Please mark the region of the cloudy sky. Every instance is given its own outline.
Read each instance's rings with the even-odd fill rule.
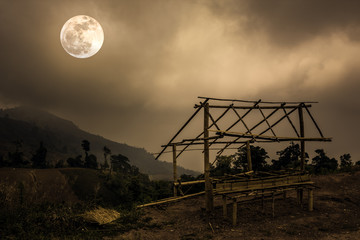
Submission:
[[[321,145],[331,156],[337,158],[344,153],[351,153],[354,161],[360,160],[359,140],[360,104],[360,70],[359,66],[360,48],[360,1],[322,0],[305,1],[301,0],[222,0],[216,1],[176,0],[172,1],[158,0],[149,1],[131,0],[102,0],[96,1],[74,0],[48,1],[38,0],[26,1],[0,0],[0,103],[1,107],[29,104],[45,109],[72,121],[81,128],[113,140],[144,148],[151,152],[159,152],[161,144],[165,144],[194,111],[193,106],[198,101],[197,96],[277,101],[293,101],[303,100],[320,101],[313,108],[313,112],[326,136],[333,137],[335,141]],[[61,46],[59,38],[62,26],[69,18],[82,14],[88,15],[100,21],[105,33],[105,39],[102,49],[93,57],[86,59],[77,59],[67,54]],[[185,158],[180,164],[189,168],[201,169],[202,163]],[[172,156],[163,156],[166,160]]]

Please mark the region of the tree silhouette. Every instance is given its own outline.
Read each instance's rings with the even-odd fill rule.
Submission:
[[[24,159],[24,155],[22,151],[21,150],[22,146],[22,142],[21,140],[17,140],[13,142],[15,145],[15,152],[11,153],[10,151],[8,154],[8,156],[10,161],[10,165],[14,167],[22,167],[26,166],[29,162],[25,160]]]
[[[323,149],[318,149],[314,151],[318,154],[318,155],[313,158],[312,161],[315,166],[315,173],[319,173],[324,174],[329,172],[333,172],[337,169],[338,165],[338,163],[336,159],[335,158],[331,158],[331,159],[327,156],[326,155]]]
[[[129,160],[127,157],[120,154],[116,155],[112,155],[111,158],[111,164],[114,171],[129,172],[133,171],[132,170],[130,163],[129,165]]]
[[[83,149],[85,152],[85,160],[88,156],[88,152],[90,151],[90,142],[87,140],[83,140],[81,145]]]
[[[96,169],[98,168],[98,164],[96,156],[92,154],[91,154],[88,156],[87,157],[85,161],[84,167],[89,168]]]
[[[272,160],[272,167],[277,170],[284,168],[291,168],[295,169],[300,167],[300,160],[301,152],[299,144],[295,144],[291,141],[290,145],[283,150],[282,151],[278,151],[277,154],[279,155],[279,159],[277,160]],[[305,154],[305,158],[308,158],[308,154],[306,152]]]
[[[4,159],[3,155],[0,155],[0,167],[6,167],[8,164],[7,163]]]
[[[67,161],[69,167],[84,167],[84,164],[82,160],[82,156],[80,155],[79,155],[75,158],[71,158],[73,157],[68,158]]]
[[[344,154],[341,156],[340,157],[340,166],[343,171],[346,171],[351,170],[353,164],[351,159],[351,155],[348,153],[349,154]]]
[[[217,156],[216,160],[216,166],[211,168],[211,175],[214,176],[221,176],[225,174],[229,174],[233,172],[233,170],[232,166],[235,159],[235,157],[234,155],[231,155],[227,156]]]
[[[85,157],[84,166],[86,168],[90,168],[97,169],[98,165],[96,156],[92,154],[90,155],[89,156],[90,146],[90,142],[87,140],[83,140],[81,145],[85,153]]]
[[[111,155],[111,151],[108,147],[104,146],[103,148],[104,156],[104,164],[102,166],[103,169],[107,169],[109,168],[108,157],[109,156]]]
[[[340,166],[343,167],[353,166],[352,165],[351,155],[349,154],[342,154],[344,155],[340,156],[340,160],[341,162]]]
[[[34,153],[31,159],[32,163],[32,167],[37,168],[46,168],[47,166],[46,157],[47,153],[47,149],[43,146],[43,142],[41,140],[40,145],[35,154]]]
[[[251,156],[252,168],[254,171],[258,171],[265,170],[269,167],[266,161],[267,158],[269,158],[264,148],[258,146],[254,146],[250,145]],[[234,162],[235,169],[242,170],[246,170],[248,165],[247,158],[247,148],[245,147],[241,147],[236,154],[236,158],[237,158]]]

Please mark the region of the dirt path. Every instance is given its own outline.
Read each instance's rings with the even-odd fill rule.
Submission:
[[[209,239],[219,240],[246,239],[285,239],[360,239],[360,205],[360,172],[352,174],[341,174],[316,177],[312,178],[320,188],[314,192],[314,212],[308,212],[305,204],[302,208],[296,204],[296,197],[294,193],[290,194],[287,199],[276,199],[275,206],[275,218],[272,217],[271,202],[266,202],[264,212],[262,211],[261,202],[256,202],[238,205],[238,226],[232,227],[230,219],[223,219],[220,197],[215,199],[215,212],[210,218],[206,217],[203,209],[204,203],[203,197],[189,199],[174,203],[144,209],[146,217],[152,218],[148,227],[131,231],[113,238],[128,240],[137,239],[152,240],[159,239],[186,240]],[[228,217],[232,208],[229,207]]]

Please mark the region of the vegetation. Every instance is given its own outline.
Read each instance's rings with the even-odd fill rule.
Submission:
[[[266,150],[258,146],[250,146],[251,152],[252,169],[255,171],[282,170],[291,169],[300,169],[300,155],[301,153],[299,144],[295,144],[292,142],[284,149],[277,152],[278,158],[277,160],[273,159],[269,165],[267,161],[268,157]],[[310,165],[309,162],[309,157],[308,153],[305,153],[306,170],[313,174],[325,174],[344,171],[353,171],[359,168],[360,164],[360,160],[353,165],[350,154],[344,154],[340,156],[340,166],[337,159],[328,157],[323,149],[315,149],[316,156],[312,158]],[[248,167],[247,152],[246,147],[242,147],[236,154],[225,156],[218,156],[215,165],[211,169],[211,176],[221,176],[225,174],[233,174],[247,171]]]
[[[80,201],[74,203],[66,202],[48,202],[47,198],[35,196],[30,184],[21,182],[17,185],[9,185],[4,183],[0,183],[0,235],[5,238],[14,239],[50,239],[54,238],[67,239],[99,239],[103,236],[110,235],[142,226],[147,226],[149,219],[143,219],[141,212],[135,208],[136,205],[161,198],[169,197],[172,193],[172,183],[165,181],[150,181],[149,177],[145,174],[140,173],[139,169],[129,164],[124,164],[125,167],[116,168],[111,174],[109,170],[97,170],[81,168],[71,168],[56,170],[61,172],[65,177],[72,190]],[[108,225],[102,225],[88,221],[82,217],[86,212],[97,208],[99,206],[117,210],[120,214],[120,218]],[[37,170],[43,171],[39,177],[44,176],[46,170]],[[60,188],[65,188],[65,186],[57,186]]]
[[[85,139],[78,143],[83,152],[67,159],[56,163],[55,168],[69,167],[72,169],[60,169],[71,186],[72,190],[81,201],[75,204],[61,203],[53,203],[45,201],[35,202],[29,202],[27,196],[29,189],[20,181],[13,191],[15,198],[10,198],[8,192],[0,187],[0,235],[10,238],[48,239],[53,238],[95,238],[136,227],[140,225],[145,226],[148,221],[143,219],[141,213],[134,208],[136,205],[172,196],[172,182],[166,181],[151,181],[148,175],[141,173],[138,168],[130,164],[130,159],[126,156],[118,153],[114,154],[110,148],[104,145],[103,149],[104,163],[99,165],[96,156],[92,153],[91,142]],[[259,171],[289,169],[300,169],[300,148],[298,144],[291,143],[284,149],[277,152],[278,158],[270,161],[268,154],[264,148],[257,146],[250,146],[253,171]],[[30,158],[25,158],[22,141],[18,140],[13,142],[13,149],[5,155],[0,154],[0,167],[33,168],[43,169],[53,167],[48,160],[48,151],[46,142],[41,141],[34,147],[35,151]],[[340,165],[335,158],[329,158],[323,149],[316,149],[316,155],[306,167],[309,172],[315,174],[326,174],[341,171],[352,171],[360,167],[360,161],[353,164],[350,154],[343,154],[340,158]],[[211,176],[220,176],[248,171],[247,149],[243,146],[235,154],[226,156],[218,156],[216,163],[211,169]],[[122,217],[115,221],[110,227],[91,224],[80,217],[87,210],[96,208],[98,206],[116,209],[121,212]],[[203,184],[198,184],[178,187],[182,193],[192,193],[203,191]],[[202,179],[202,174],[197,177],[187,174],[181,174],[180,181],[192,181]],[[306,161],[309,162],[309,156],[306,152]]]

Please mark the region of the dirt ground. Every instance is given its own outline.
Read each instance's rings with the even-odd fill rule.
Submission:
[[[275,217],[272,216],[271,200],[266,201],[263,213],[260,201],[238,205],[238,225],[233,228],[230,218],[226,219],[222,217],[221,197],[215,197],[215,210],[213,216],[207,217],[203,208],[204,204],[203,196],[163,205],[144,208],[145,218],[151,219],[149,226],[131,231],[118,236],[113,239],[134,240],[140,239],[149,240],[162,239],[183,240],[212,239],[216,240],[255,239],[334,239],[360,239],[360,172],[313,177],[312,179],[319,188],[314,190],[314,212],[307,211],[307,195],[305,191],[304,198],[305,202],[303,206],[299,206],[296,202],[296,192],[290,193],[286,199],[279,197],[275,202]],[[228,205],[228,216],[230,216],[231,206]]]

